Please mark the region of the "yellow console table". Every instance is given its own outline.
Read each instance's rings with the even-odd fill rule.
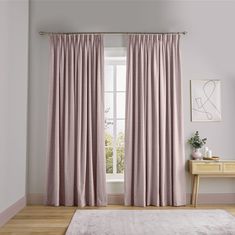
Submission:
[[[192,201],[192,205],[196,207],[197,203],[199,187],[200,178],[203,177],[235,177],[235,160],[189,160],[189,170],[190,172],[193,176],[193,180]]]

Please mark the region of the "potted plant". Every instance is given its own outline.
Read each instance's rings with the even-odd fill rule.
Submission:
[[[188,143],[192,146],[193,150],[192,155],[193,159],[197,160],[202,159],[202,152],[201,154],[200,149],[204,146],[202,145],[206,144],[207,138],[205,138],[201,139],[199,135],[199,133],[197,130],[194,135],[188,140]]]

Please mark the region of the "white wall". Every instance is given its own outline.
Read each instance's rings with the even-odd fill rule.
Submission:
[[[26,139],[27,127],[26,123],[27,109],[27,93],[28,71],[28,0],[15,1],[11,1],[0,1],[0,212],[1,212],[25,196],[26,170]]]
[[[39,36],[37,32],[41,30],[50,31],[174,31],[188,31],[187,35],[182,37],[182,68],[184,111],[185,135],[186,140],[197,129],[203,137],[208,137],[208,146],[213,149],[214,154],[226,159],[235,159],[234,136],[235,127],[234,123],[235,109],[234,103],[235,99],[235,29],[234,25],[235,19],[235,2],[191,1],[156,2],[141,1],[143,2],[131,1],[108,2],[94,1],[83,2],[79,1],[40,1],[32,0],[30,7],[30,70],[29,95],[29,193],[42,193],[44,189],[43,185],[45,170],[47,108],[48,70],[48,41],[46,36]],[[220,79],[222,83],[222,97],[223,121],[214,123],[191,123],[190,118],[190,79]],[[235,192],[234,180],[226,179],[205,179],[202,183],[201,192],[220,193],[228,193]],[[113,46],[122,44],[118,38],[111,37],[106,39],[106,45]],[[122,188],[119,183],[118,187],[114,186],[111,191],[116,193],[121,192]],[[186,158],[189,159],[189,149],[186,145]],[[190,192],[190,181],[188,176],[187,191]]]

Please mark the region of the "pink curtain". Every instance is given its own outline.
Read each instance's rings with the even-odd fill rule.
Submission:
[[[157,35],[129,35],[127,71],[126,122],[125,167],[125,205],[145,206],[150,205],[161,206],[172,205],[176,206],[185,205],[185,178],[182,118],[181,91],[180,56],[179,46],[180,36],[172,34]]]
[[[103,40],[101,35],[52,35],[50,38],[51,62],[49,117],[48,166],[47,203],[56,206],[63,205],[70,206],[74,205],[79,206],[102,206],[106,205],[106,187],[105,174],[104,151],[104,97],[103,64]]]

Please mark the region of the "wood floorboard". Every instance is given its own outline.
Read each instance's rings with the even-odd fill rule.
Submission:
[[[74,207],[59,207],[37,206],[27,206],[22,210],[15,216],[6,224],[0,228],[0,235],[38,235],[42,234],[47,235],[64,235],[69,224],[75,211],[80,208]],[[195,210],[202,209],[223,209],[227,211],[235,216],[235,205],[200,205],[196,208],[190,206],[182,207],[159,207],[161,208],[153,207],[148,207],[144,208],[136,207],[126,207],[118,205],[112,205],[105,207],[95,209],[106,210],[112,209],[123,210],[128,209],[134,210],[138,209],[157,210],[173,209],[177,210],[184,209],[195,209]],[[94,209],[94,207],[87,207],[81,210]]]

